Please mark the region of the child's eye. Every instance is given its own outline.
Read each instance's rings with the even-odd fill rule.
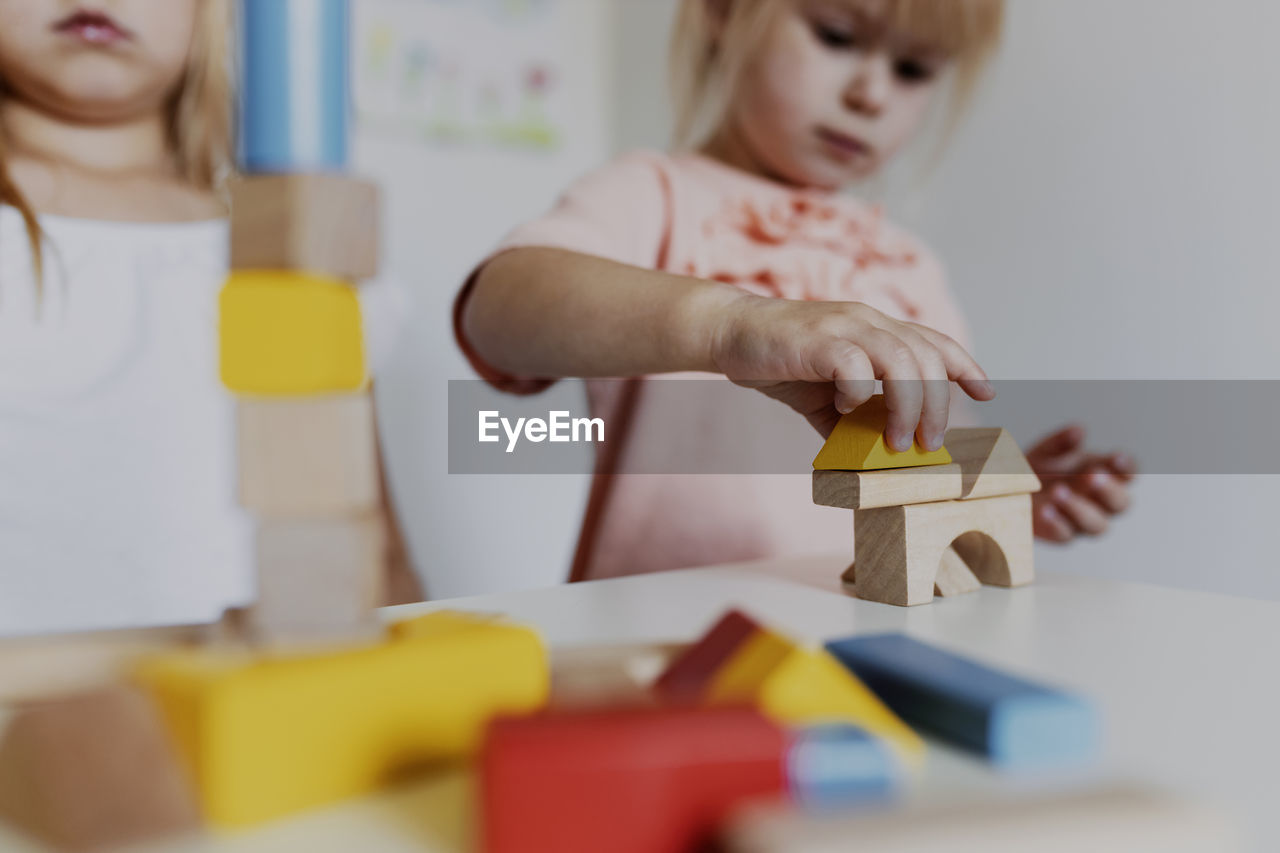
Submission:
[[[815,36],[819,42],[828,47],[836,49],[849,49],[857,46],[858,42],[856,35],[851,29],[822,23],[815,23],[813,27]]]
[[[900,59],[894,63],[894,72],[900,80],[910,83],[920,83],[929,81],[936,75],[936,68],[922,61],[910,59]]]

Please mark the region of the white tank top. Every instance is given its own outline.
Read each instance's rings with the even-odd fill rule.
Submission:
[[[39,312],[26,234],[18,211],[0,206],[0,636],[212,621],[226,608],[252,601],[255,585],[251,559],[252,523],[236,502],[234,402],[218,377],[217,297],[227,271],[228,226],[224,220],[189,223],[117,223],[49,216],[40,218],[47,237],[43,299]],[[400,315],[400,290],[383,284],[362,289],[368,339],[385,353]]]

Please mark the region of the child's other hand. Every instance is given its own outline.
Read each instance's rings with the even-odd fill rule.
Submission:
[[[1044,438],[1028,452],[1027,458],[1042,483],[1043,489],[1033,496],[1033,529],[1036,537],[1064,544],[1079,535],[1099,535],[1108,529],[1110,518],[1126,510],[1131,501],[1128,485],[1137,473],[1135,462],[1127,455],[1120,453],[1106,455],[1087,453],[1084,448],[1085,429],[1078,425],[1069,425]]]
[[[996,395],[979,364],[954,339],[922,325],[898,321],[862,303],[803,302],[745,295],[732,303],[713,343],[712,363],[730,379],[782,401],[806,417],[825,438],[841,416],[873,397],[876,379],[882,379],[889,413],[886,435],[891,448],[900,451],[909,449],[914,437],[925,450],[936,450],[942,443],[950,407],[950,381],[956,381],[970,397],[985,402]]]

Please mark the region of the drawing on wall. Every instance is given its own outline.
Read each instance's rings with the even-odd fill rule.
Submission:
[[[363,129],[378,136],[415,140],[434,145],[487,146],[552,152],[560,147],[564,134],[566,107],[559,63],[566,31],[563,0],[380,0],[360,5],[354,32],[354,78],[356,110]]]

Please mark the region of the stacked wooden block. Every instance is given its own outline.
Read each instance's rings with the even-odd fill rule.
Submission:
[[[341,639],[368,633],[375,627],[374,610],[382,602],[387,546],[373,405],[369,391],[358,286],[378,273],[378,187],[347,174],[348,12],[345,0],[287,0],[279,3],[242,3],[241,178],[231,186],[231,274],[220,298],[221,380],[238,398],[239,499],[256,521],[257,599],[246,620],[254,638],[270,643]]]
[[[842,418],[814,462],[813,499],[816,504],[854,510],[855,561],[844,577],[860,598],[898,605],[929,603],[935,594],[946,596],[977,590],[983,583],[1008,587],[1031,583],[1033,576],[1031,494],[1041,489],[1039,480],[1007,431],[996,428],[960,428],[948,430],[943,449],[928,454],[917,446],[900,454],[889,449],[883,440],[888,408],[880,395]]]

